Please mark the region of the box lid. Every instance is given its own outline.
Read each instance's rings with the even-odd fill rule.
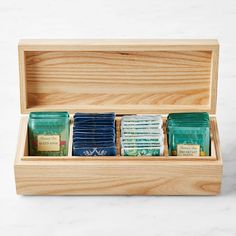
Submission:
[[[72,113],[77,111],[84,112],[103,112],[114,111],[118,114],[157,113],[165,114],[170,112],[205,111],[214,114],[216,110],[218,66],[219,46],[217,40],[21,40],[19,46],[20,84],[21,96],[21,112],[26,113],[33,111],[68,111]]]

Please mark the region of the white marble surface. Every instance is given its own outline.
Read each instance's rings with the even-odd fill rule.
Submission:
[[[180,235],[236,235],[236,118],[236,97],[235,93],[236,81],[236,4],[234,0],[224,1],[210,0],[186,1],[128,0],[124,1],[104,0],[91,1],[67,0],[13,1],[1,0],[0,5],[0,105],[2,110],[0,120],[0,236],[14,235],[87,235]],[[215,197],[23,197],[15,195],[15,189],[13,167],[20,113],[19,104],[19,94],[17,50],[17,43],[20,38],[218,38],[221,43],[217,118],[218,117],[224,163],[224,173],[222,195]]]

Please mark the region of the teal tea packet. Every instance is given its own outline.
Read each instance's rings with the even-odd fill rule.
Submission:
[[[195,113],[172,113],[168,115],[167,120],[167,129],[168,147],[169,155],[176,156],[210,156],[210,127],[209,114],[205,112],[197,112]]]
[[[64,156],[68,155],[69,128],[69,122],[70,124],[69,116],[68,112],[31,112],[29,116],[29,122],[28,126],[29,132],[29,155],[34,156]]]

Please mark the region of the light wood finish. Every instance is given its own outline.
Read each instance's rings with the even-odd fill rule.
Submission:
[[[77,111],[84,112],[100,112],[115,111],[118,115],[131,114],[153,113],[166,114],[172,112],[197,111],[207,111],[215,116],[216,109],[219,47],[217,40],[23,40],[19,44],[21,107],[22,114],[32,111],[68,111],[72,114]],[[28,116],[23,116],[21,120],[17,151],[14,167],[17,194],[26,195],[215,195],[220,192],[223,166],[216,118],[211,115],[211,157],[168,157],[166,133],[164,143],[165,143],[164,156],[160,157],[120,157],[120,119],[116,119],[117,149],[117,157],[72,157],[72,131],[70,136],[68,157],[37,157],[29,156],[28,149]]]
[[[33,40],[26,40],[19,44],[21,87],[21,109],[23,114],[32,111],[51,111],[66,110],[72,113],[78,111],[84,112],[88,111],[99,112],[114,111],[118,114],[155,113],[162,113],[190,111],[207,111],[214,114],[216,106],[218,49],[218,42],[214,40],[141,40],[93,41],[59,40],[55,41]]]
[[[27,107],[28,101],[28,97],[26,85],[27,81],[26,82],[25,65],[25,51],[23,49],[19,48],[18,53],[19,62],[19,66],[20,84],[20,99],[21,111],[24,111]]]
[[[215,195],[220,192],[222,169],[222,160],[218,140],[219,140],[216,120],[212,117],[212,140],[214,152],[217,157],[212,156],[208,159],[200,158],[178,157],[170,157],[166,156],[160,157],[147,158],[133,157],[129,158],[120,156],[114,157],[97,157],[83,158],[69,156],[67,157],[33,157],[25,156],[25,143],[27,143],[27,117],[23,117],[21,121],[21,126],[17,154],[15,162],[15,173],[17,194],[26,195]]]
[[[196,50],[203,51],[214,50],[216,45],[218,45],[217,40],[213,39],[163,39],[99,39],[94,40],[88,39],[32,39],[24,39],[19,41],[19,47],[27,51],[102,51],[112,51],[116,50],[121,51],[163,51],[170,50],[174,51],[181,50],[190,50],[188,51]]]
[[[126,161],[114,162],[110,161],[78,162],[74,161],[66,162],[62,161],[52,162],[35,162],[27,162],[22,165],[22,163],[17,164],[15,169],[16,175],[16,186],[18,194],[27,195],[214,195],[218,194],[220,190],[222,169],[218,163],[182,162],[177,164],[173,162],[130,162]]]

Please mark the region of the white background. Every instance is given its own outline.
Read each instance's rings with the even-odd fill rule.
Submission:
[[[236,81],[236,6],[235,0],[227,1],[208,0],[184,1],[131,0],[121,1],[105,0],[89,1],[70,0],[6,1],[0,0],[0,105],[1,109],[0,126],[0,236],[17,235],[113,235],[189,235],[236,235],[236,101],[235,89]],[[221,44],[220,59],[217,114],[219,125],[224,163],[224,173],[222,195],[215,197],[24,197],[16,195],[15,188],[13,167],[19,123],[20,112],[17,43],[20,38],[218,38]]]

